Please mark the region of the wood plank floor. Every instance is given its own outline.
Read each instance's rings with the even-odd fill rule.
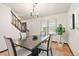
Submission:
[[[73,56],[73,55],[70,50],[67,44],[64,44],[63,47],[59,47],[59,46],[56,42],[52,42],[52,45],[54,56]],[[8,51],[4,51],[6,52],[0,53],[0,56],[8,56]]]
[[[59,46],[56,42],[53,42],[52,45],[53,50],[54,54],[54,56],[73,56],[72,52],[70,50],[67,44],[64,44],[63,47]]]

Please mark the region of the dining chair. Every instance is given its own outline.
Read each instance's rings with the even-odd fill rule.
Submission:
[[[41,45],[37,48],[42,51],[46,51],[47,53],[47,55],[48,57],[50,52],[52,57],[53,56],[52,49],[52,45],[51,38],[51,34],[50,34],[47,41],[47,44],[43,43],[41,43]]]
[[[25,32],[20,32],[20,40],[26,40],[27,36],[27,33]]]
[[[45,36],[46,34],[46,32],[45,31],[41,31],[40,34],[41,36]]]
[[[28,50],[24,48],[19,46],[17,50],[17,48],[14,43],[12,39],[13,38],[8,37],[4,37],[5,39],[8,50],[9,57],[10,56],[27,56],[31,55],[31,51]]]

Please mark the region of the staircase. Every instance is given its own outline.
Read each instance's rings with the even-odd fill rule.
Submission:
[[[20,34],[23,33],[28,33],[29,31],[27,28],[27,23],[26,22],[22,22],[11,10],[12,18],[12,20],[11,24],[20,31]],[[28,35],[30,34],[25,34]],[[22,36],[20,36],[20,37],[21,37]]]

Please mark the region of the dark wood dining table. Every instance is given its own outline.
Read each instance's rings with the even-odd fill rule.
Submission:
[[[43,42],[48,39],[49,35],[43,36],[38,35],[37,38],[38,39],[33,39],[33,36],[30,36],[25,39],[27,40],[23,40],[21,44],[17,43],[17,45],[18,45],[25,48],[30,51],[32,52],[32,56],[38,55],[37,51],[38,53],[38,51],[37,47]]]

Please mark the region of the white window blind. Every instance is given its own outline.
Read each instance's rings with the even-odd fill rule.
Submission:
[[[55,33],[56,25],[56,20],[45,20],[40,22],[41,24],[41,28],[40,26],[41,30],[41,33],[44,32],[47,34],[51,34]]]

